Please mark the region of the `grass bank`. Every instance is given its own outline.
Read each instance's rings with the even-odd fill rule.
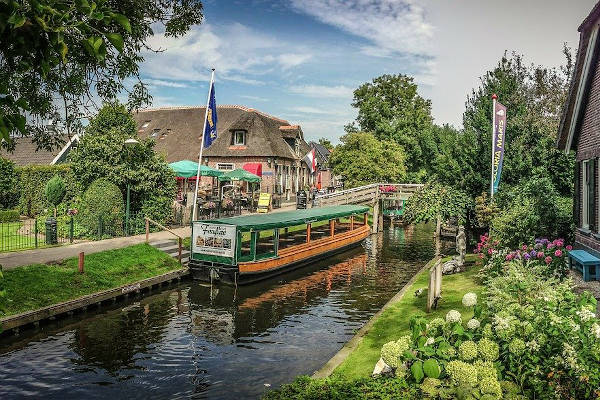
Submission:
[[[462,297],[465,292],[472,291],[479,295],[483,287],[476,281],[475,276],[480,269],[473,265],[467,272],[442,277],[442,297],[436,310],[428,314],[426,310],[426,291],[419,297],[415,297],[414,292],[420,288],[428,288],[429,270],[422,272],[400,300],[396,303],[390,306],[379,316],[370,330],[362,339],[356,349],[350,354],[346,360],[335,369],[332,376],[336,378],[354,379],[368,377],[372,373],[374,365],[380,357],[380,349],[386,343],[409,333],[409,323],[412,316],[419,315],[431,319],[437,317],[444,317],[449,310],[454,309],[461,311],[464,320],[472,318],[472,311],[468,312],[462,305]],[[472,255],[467,255],[467,262],[471,264],[476,258]]]
[[[164,253],[146,244],[140,244],[120,249],[110,250],[85,256],[85,269],[84,274],[78,274],[78,258],[70,258],[56,264],[36,264],[20,267],[4,272],[4,285],[6,292],[6,307],[5,314],[0,313],[0,316],[7,316],[48,306],[100,291],[114,288],[165,273],[180,268],[176,260]]]

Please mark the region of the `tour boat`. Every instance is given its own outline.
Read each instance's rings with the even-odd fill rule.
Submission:
[[[219,281],[230,284],[243,284],[250,283],[292,270],[306,264],[357,245],[369,235],[368,214],[369,208],[364,206],[350,205],[341,205],[299,210],[240,216],[193,222],[192,227],[191,253],[189,267],[193,277],[202,281],[211,282]]]

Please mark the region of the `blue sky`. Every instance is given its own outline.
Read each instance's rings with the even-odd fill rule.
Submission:
[[[258,109],[301,125],[307,139],[325,137],[337,143],[345,124],[354,120],[355,112],[351,106],[353,89],[383,73],[402,73],[414,76],[422,96],[432,100],[434,121],[459,126],[466,96],[478,82],[478,77],[495,64],[506,49],[524,53],[530,62],[551,66],[560,66],[562,42],[577,47],[577,26],[593,6],[594,0],[578,0],[575,5],[560,1],[537,0],[496,2],[476,0],[305,0],[271,1],[267,0],[205,0],[205,22],[180,39],[165,38],[157,26],[150,46],[163,52],[145,54],[146,60],[142,67],[142,76],[149,85],[154,99],[153,106],[200,105],[205,103],[211,66],[216,68],[216,92],[218,104],[240,104]]]

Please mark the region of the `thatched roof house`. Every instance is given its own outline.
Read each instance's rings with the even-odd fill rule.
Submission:
[[[263,183],[275,192],[291,194],[310,182],[306,167],[302,160],[310,149],[304,138],[300,125],[292,125],[287,121],[247,107],[236,105],[222,105],[217,107],[218,122],[217,127],[217,139],[203,153],[203,162],[213,167],[225,170],[237,168],[246,168],[252,172],[250,164],[262,163]],[[201,142],[205,107],[186,106],[188,107],[165,107],[143,110],[133,114],[138,126],[138,133],[141,138],[151,137],[156,140],[156,150],[166,156],[168,163],[183,160],[197,160]]]

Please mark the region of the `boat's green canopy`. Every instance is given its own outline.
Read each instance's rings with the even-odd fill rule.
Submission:
[[[217,224],[235,225],[242,231],[271,229],[288,227],[318,221],[326,220],[369,212],[369,207],[357,205],[340,205],[338,206],[319,207],[307,209],[280,212],[276,212],[265,214],[254,214],[250,215],[216,219],[202,222]]]
[[[244,181],[252,183],[257,183],[261,181],[260,177],[245,170],[240,168],[239,168],[226,173],[225,173],[219,177],[219,181]]]
[[[176,162],[170,163],[169,166],[175,173],[177,177],[185,178],[196,177],[197,175],[198,163],[193,161],[187,160],[182,160]],[[223,172],[209,167],[205,165],[201,165],[200,172],[200,176],[208,176],[217,177],[223,175]]]

